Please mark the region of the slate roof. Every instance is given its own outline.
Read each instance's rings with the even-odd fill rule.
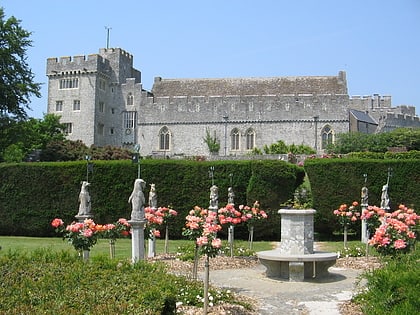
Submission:
[[[347,83],[345,77],[337,76],[313,76],[291,77],[245,78],[196,79],[168,79],[156,78],[151,92],[157,97],[172,96],[204,96],[251,95],[272,95],[295,94],[347,94]]]
[[[378,124],[368,113],[361,111],[353,109],[350,109],[350,113],[359,121],[368,123],[378,125]]]

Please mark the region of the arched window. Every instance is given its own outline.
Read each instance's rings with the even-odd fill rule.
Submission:
[[[322,142],[322,149],[326,149],[329,144],[333,144],[334,142],[334,133],[332,129],[329,125],[327,125],[323,127],[321,132]]]
[[[169,130],[166,126],[162,128],[159,133],[159,150],[169,150],[170,146],[170,132]]]
[[[240,134],[238,129],[236,128],[231,131],[231,150],[239,150],[240,146]]]
[[[128,92],[127,101],[127,105],[133,105],[134,103],[134,97],[131,92],[129,94]]]
[[[255,131],[251,128],[249,128],[246,133],[246,149],[249,150],[253,150],[255,146]]]

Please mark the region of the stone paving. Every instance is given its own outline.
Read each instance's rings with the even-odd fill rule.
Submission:
[[[259,314],[263,315],[276,314],[301,315],[339,315],[339,304],[343,302],[351,299],[360,270],[333,267],[329,268],[330,274],[327,278],[318,280],[310,280],[303,282],[291,282],[283,280],[270,279],[265,276],[265,267],[259,264],[251,268],[240,269],[210,270],[210,283],[221,288],[230,289],[235,292],[257,299],[260,303]]]

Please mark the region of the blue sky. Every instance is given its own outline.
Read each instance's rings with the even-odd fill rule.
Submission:
[[[20,0],[0,0],[0,6],[4,8],[6,19],[12,15],[19,19],[25,29],[32,32],[33,46],[27,52],[28,62],[34,73],[36,82],[43,83],[42,98],[32,98],[30,116],[41,118],[47,109],[47,95],[46,59],[54,57],[95,54],[108,43],[106,27],[110,27],[109,47],[121,47],[134,56],[134,66],[142,72],[143,87],[151,90],[154,77],[173,78],[262,77],[311,75],[337,75],[341,69],[347,72],[349,95],[391,95],[393,106],[404,104],[416,106],[416,113],[420,115],[420,0],[294,0],[175,0],[159,1],[125,0],[120,2],[107,0],[71,1],[43,0],[36,1]]]

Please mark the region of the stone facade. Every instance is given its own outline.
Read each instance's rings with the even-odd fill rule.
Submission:
[[[101,49],[97,55],[53,58],[47,59],[47,75],[49,79],[48,102],[48,113],[61,114],[61,121],[68,126],[68,139],[81,140],[87,145],[103,146],[107,145],[131,147],[138,142],[141,146],[140,155],[176,156],[209,155],[208,147],[204,140],[207,131],[220,142],[219,155],[238,156],[247,154],[254,149],[282,140],[287,144],[306,144],[321,153],[327,142],[334,141],[334,134],[350,131],[349,107],[366,112],[366,106],[373,106],[366,98],[350,98],[347,89],[346,73],[341,71],[336,76],[320,76],[253,78],[189,79],[164,79],[156,77],[151,91],[143,90],[141,82],[141,73],[133,67],[133,56],[121,49]],[[409,121],[407,112],[404,117],[396,116],[397,120],[403,118]],[[405,111],[415,115],[408,106]],[[385,120],[390,119],[388,110]]]

